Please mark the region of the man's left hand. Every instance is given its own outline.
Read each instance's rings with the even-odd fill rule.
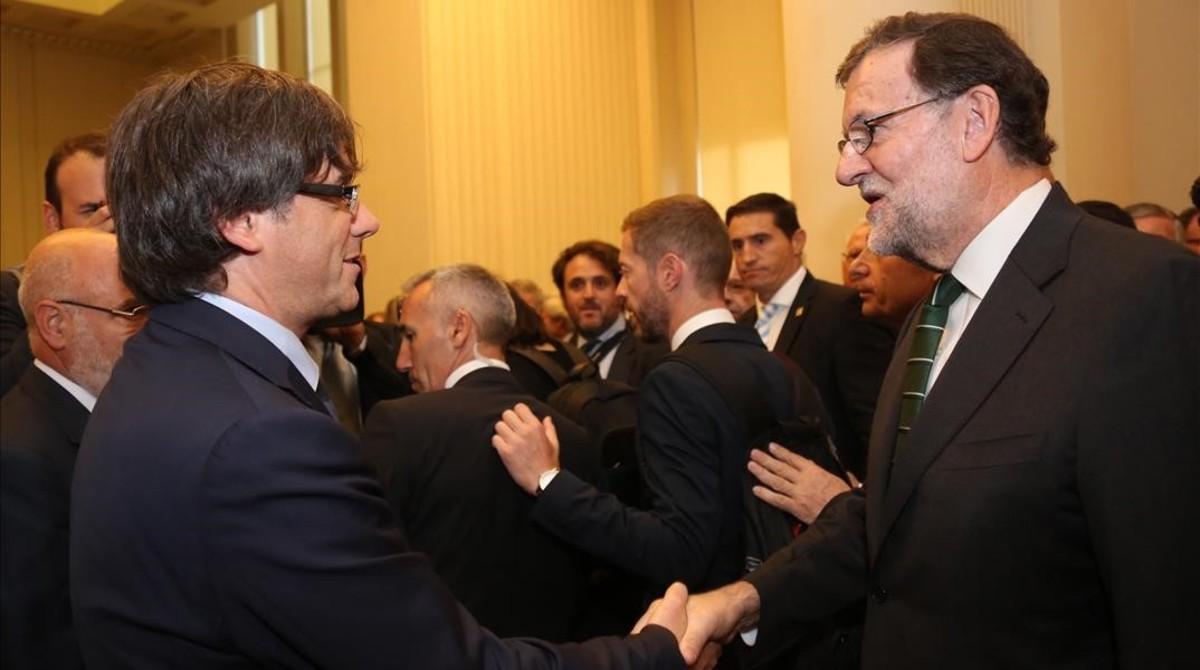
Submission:
[[[519,403],[514,407],[504,412],[496,427],[492,442],[514,482],[532,496],[537,492],[540,477],[543,473],[559,468],[559,443],[554,425],[549,416],[540,421],[525,404]]]

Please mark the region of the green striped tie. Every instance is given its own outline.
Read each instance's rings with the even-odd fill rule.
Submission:
[[[944,331],[950,305],[964,292],[964,286],[950,274],[945,274],[937,284],[930,299],[924,304],[915,330],[905,369],[902,387],[902,394],[897,432],[897,454],[902,446],[924,402],[935,355]]]

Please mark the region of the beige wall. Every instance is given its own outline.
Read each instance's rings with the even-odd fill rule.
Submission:
[[[0,187],[0,267],[19,264],[44,232],[39,213],[44,191],[43,169],[51,151],[64,138],[86,132],[103,130],[148,77],[161,68],[221,57],[221,43],[216,35],[198,51],[169,62],[149,61],[138,52],[109,49],[87,42],[74,42],[4,28],[0,34]]]

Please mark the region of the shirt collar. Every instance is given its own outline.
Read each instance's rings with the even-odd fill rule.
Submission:
[[[84,406],[90,414],[93,410],[96,401],[96,397],[87,390],[40,360],[34,359],[33,364],[70,394]]]
[[[201,292],[196,297],[222,310],[241,321],[272,343],[298,370],[314,391],[319,383],[319,368],[299,338],[291,331],[273,319],[239,302],[218,294]]]
[[[616,335],[625,330],[627,325],[626,320],[623,314],[619,314],[611,325],[596,338],[601,342],[607,341]],[[587,343],[588,339],[581,334],[576,334],[576,346],[581,347]]]
[[[671,351],[677,350],[693,333],[707,326],[722,323],[735,323],[732,313],[725,307],[706,310],[696,314],[684,322],[671,337]]]
[[[1042,179],[1021,193],[980,231],[959,256],[950,270],[954,277],[977,299],[983,299],[1012,250],[1025,232],[1051,191],[1051,183],[1046,179]]]
[[[455,369],[447,378],[444,389],[448,389],[452,388],[467,375],[477,370],[492,367],[500,368],[511,371],[511,369],[507,363],[501,360],[484,357],[482,356],[466,362]]]
[[[801,265],[798,269],[776,292],[768,302],[772,304],[779,304],[785,307],[789,307],[794,301],[801,285],[807,274],[805,266]],[[760,314],[764,304],[756,298],[756,303]]]

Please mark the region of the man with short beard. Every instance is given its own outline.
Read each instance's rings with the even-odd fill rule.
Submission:
[[[69,494],[76,454],[87,419],[121,352],[124,340],[140,328],[147,314],[120,279],[117,264],[117,242],[114,234],[88,229],[70,229],[52,234],[35,246],[25,264],[19,299],[30,328],[27,336],[35,360],[0,403],[0,516],[3,520],[0,547],[4,565],[2,599],[3,666],[8,667],[69,668],[82,666],[72,621],[69,593],[67,589]]]
[[[705,588],[739,576],[745,571],[741,487],[750,438],[738,409],[727,404],[725,394],[689,363],[668,356],[643,379],[638,398],[638,444],[650,505],[644,510],[624,506],[615,496],[601,493],[570,472],[559,469],[558,444],[550,421],[545,426],[521,405],[497,425],[496,447],[515,482],[536,498],[532,518],[573,545],[657,586],[680,580],[690,588]],[[723,291],[732,257],[721,218],[709,204],[696,196],[680,196],[657,200],[629,213],[622,226],[621,281],[616,293],[623,298],[648,336],[669,340],[672,350],[700,358],[733,360],[746,378],[723,380],[738,388],[738,397],[753,398],[769,416],[784,418],[820,412],[815,389],[804,380],[794,379],[781,361],[767,351],[754,331],[736,323],[724,304]]]
[[[1048,171],[1055,142],[1045,134],[1049,81],[1003,28],[969,14],[908,14],[882,19],[852,48],[835,77],[845,90],[836,178],[868,201],[873,252],[898,255],[943,274],[931,296],[902,332],[883,386],[871,437],[865,492],[842,492],[825,507],[811,529],[742,582],[689,599],[684,658],[696,658],[703,644],[755,626],[764,653],[787,644],[799,625],[866,596],[862,668],[1175,668],[1195,663],[1194,634],[1200,627],[1195,559],[1200,553],[1200,457],[1200,411],[1200,311],[1195,296],[1200,280],[1200,260],[1180,248],[1097,219],[1074,204]]]
[[[619,250],[611,244],[598,240],[586,240],[572,245],[562,252],[552,267],[552,276],[576,332],[570,341],[594,362],[600,377],[637,386],[648,371],[665,352],[665,345],[650,341],[639,341],[624,314],[626,301],[616,293],[622,275],[618,263]]]

